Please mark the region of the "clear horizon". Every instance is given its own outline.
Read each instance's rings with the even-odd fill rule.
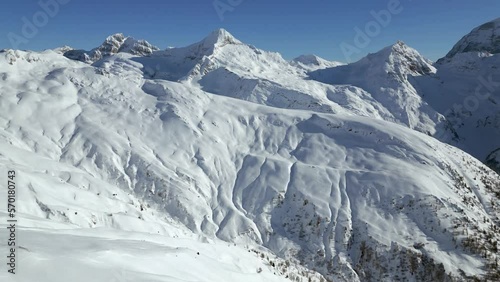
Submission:
[[[172,46],[181,47],[197,42],[218,28],[224,28],[240,40],[264,50],[279,52],[285,58],[289,60],[303,54],[314,54],[326,59],[345,62],[356,61],[369,53],[373,53],[400,40],[419,51],[423,56],[434,61],[444,56],[458,40],[477,26],[497,18],[500,5],[498,1],[486,0],[480,5],[467,1],[438,0],[433,3],[425,3],[409,0],[358,1],[354,3],[334,3],[317,0],[300,3],[295,2],[286,4],[270,3],[260,0],[194,0],[187,3],[181,2],[167,3],[159,1],[148,1],[126,3],[115,1],[100,2],[95,0],[84,1],[70,0],[26,0],[8,4],[0,13],[3,20],[3,33],[0,37],[0,49],[9,48],[39,51],[68,45],[74,48],[89,50],[100,45],[107,36],[118,33],[146,40],[162,49]]]

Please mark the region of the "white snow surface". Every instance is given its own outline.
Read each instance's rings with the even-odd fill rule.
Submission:
[[[152,54],[155,51],[159,51],[158,47],[152,45],[148,42],[144,40],[137,40],[132,37],[126,37],[121,33],[117,33],[106,38],[104,42],[99,47],[95,48],[88,52],[81,50],[76,50],[63,47],[55,49],[56,52],[67,51],[63,53],[68,57],[88,63],[93,63],[105,57],[119,53],[129,53],[135,55],[139,55],[143,56]]]
[[[402,124],[408,127],[425,133],[432,134],[441,129],[444,120],[443,116],[428,104],[412,85],[411,78],[433,73],[437,70],[414,49],[400,41],[395,44],[385,48],[375,54],[371,54],[357,62],[348,65],[337,67],[317,70],[309,74],[312,79],[331,84],[350,84],[363,89],[372,94],[375,100],[385,107],[393,115],[388,120]]]
[[[491,55],[475,52],[457,54],[452,58],[436,63],[437,73],[425,76],[413,77],[412,84],[425,101],[436,110],[446,117],[446,132],[453,131],[454,139],[451,143],[471,154],[480,160],[484,162],[489,154],[500,148],[500,68],[500,54]],[[443,141],[445,134],[441,131],[436,137]]]
[[[393,281],[404,278],[408,281],[460,281],[467,276],[486,277],[496,271],[487,266],[499,256],[492,248],[499,241],[500,207],[497,203],[500,192],[500,177],[471,155],[429,136],[441,130],[446,118],[440,111],[439,99],[427,100],[433,81],[445,67],[437,69],[414,50],[400,42],[353,64],[314,70],[285,61],[279,54],[263,51],[239,41],[223,29],[216,31],[200,42],[187,47],[140,53],[114,51],[128,40],[110,40],[109,54],[95,61],[72,60],[55,51],[33,52],[7,50],[0,53],[0,166],[3,175],[12,168],[18,173],[19,261],[19,281],[245,281],[283,281],[288,278],[300,281]],[[7,215],[1,206],[0,225],[3,231]],[[6,269],[1,269],[0,278],[6,277]],[[7,195],[6,187],[2,185],[0,193]]]
[[[446,56],[446,58],[451,58],[458,54],[462,53],[473,52],[488,52],[493,54],[500,53],[500,18],[496,18],[498,19],[493,20],[473,29],[470,33],[463,37],[452,49]]]

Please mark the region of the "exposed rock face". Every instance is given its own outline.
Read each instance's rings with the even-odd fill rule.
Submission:
[[[312,54],[307,54],[309,55],[302,55],[292,60],[290,63],[291,64],[298,67],[306,70],[307,71],[311,71],[343,65],[344,64],[339,62],[333,61],[329,61],[317,56]]]
[[[258,49],[237,40],[224,30],[217,30],[201,41],[185,47],[156,51],[154,46],[118,34],[108,37],[102,45],[89,52],[77,51],[33,53],[10,49],[0,53],[0,123],[0,165],[19,168],[27,182],[22,186],[25,213],[36,226],[49,220],[72,228],[105,227],[171,236],[184,233],[207,242],[221,240],[234,247],[245,246],[259,250],[259,256],[275,272],[296,281],[300,280],[287,272],[300,266],[302,281],[451,281],[485,280],[499,281],[498,252],[500,217],[500,176],[478,161],[499,147],[495,115],[499,112],[496,91],[466,118],[456,119],[456,130],[471,148],[482,148],[476,158],[421,133],[434,134],[445,121],[453,121],[451,115],[443,116],[450,105],[460,102],[476,88],[478,71],[485,77],[496,72],[498,54],[466,62],[476,62],[476,67],[457,69],[461,56],[478,55],[472,52],[459,54],[451,59],[455,64],[443,64],[437,69],[416,51],[400,41],[353,64],[312,71],[309,78],[305,67],[322,67],[319,57],[305,56],[299,59],[300,66],[286,61],[279,54]],[[232,257],[211,250],[217,256],[232,262]],[[44,254],[33,252],[35,266]],[[198,262],[207,250],[194,251]],[[91,65],[67,59],[70,55]],[[309,273],[322,278],[309,280]],[[168,247],[180,256],[182,250]],[[265,269],[249,270],[265,274]],[[268,259],[268,253],[280,257]]]
[[[107,37],[105,41],[100,46],[89,51],[81,50],[69,50],[63,54],[70,59],[77,60],[88,63],[93,63],[101,59],[106,56],[108,56],[122,52],[142,56],[146,56],[151,54],[155,51],[159,51],[159,48],[144,40],[137,40],[132,37],[125,37],[121,32]]]

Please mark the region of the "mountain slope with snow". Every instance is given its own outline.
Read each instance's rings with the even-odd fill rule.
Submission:
[[[137,253],[137,249],[124,246],[122,231],[149,233],[132,236],[133,246],[143,246],[158,264],[175,261],[176,246],[190,270],[196,248],[201,248],[200,268],[213,259],[204,252],[221,252],[226,258],[212,266],[213,278],[228,281],[247,276],[249,281],[269,281],[272,272],[277,282],[282,278],[341,281],[452,281],[475,277],[498,277],[496,247],[499,241],[500,207],[497,203],[500,192],[500,177],[468,154],[409,128],[395,114],[411,107],[402,103],[395,107],[358,86],[330,85],[307,79],[304,71],[283,60],[279,54],[264,52],[233,39],[223,31],[217,31],[195,45],[141,55],[117,52],[91,64],[71,60],[54,51],[38,53],[9,50],[0,54],[0,89],[3,94],[0,100],[0,158],[3,168],[15,168],[23,178],[20,195],[20,224],[42,237],[56,232],[63,241],[87,232],[74,248],[92,243],[96,252],[104,246],[94,233],[84,229],[105,228],[106,238],[118,238],[117,251],[107,255],[111,258]],[[384,50],[389,62],[381,76],[388,76],[383,82],[407,84],[408,77],[432,73],[434,69],[416,55],[407,63],[402,58],[414,53],[399,43],[391,49]],[[178,281],[202,278],[185,274],[186,270],[168,271],[155,267],[152,276],[135,272],[136,279],[159,281]],[[49,257],[55,264],[56,258],[27,238],[30,261],[34,266],[38,257]],[[412,92],[403,92],[415,105],[426,106]],[[295,103],[268,99],[281,92],[284,99],[297,99]],[[170,249],[165,257],[154,250],[159,239],[161,248]],[[236,259],[247,247],[257,255]],[[107,282],[110,276],[101,269],[96,278]],[[99,269],[76,255],[86,269]],[[235,95],[239,87],[248,87],[251,81],[256,85]],[[227,271],[242,274],[233,278],[226,276]],[[176,241],[176,237],[187,238],[191,243]],[[104,254],[97,258],[97,262],[107,261]],[[35,273],[25,268],[25,274],[34,277]],[[44,222],[50,222],[50,230],[44,230]],[[146,242],[137,242],[137,236],[144,236]],[[234,246],[226,250],[223,242]],[[153,263],[139,258],[142,264]],[[169,238],[158,239],[158,234]]]
[[[483,57],[477,53],[462,53],[447,61],[436,64],[437,70],[435,75],[414,78],[413,85],[430,105],[446,117],[447,127],[453,131],[455,136],[453,144],[465,150],[480,160],[485,161],[488,155],[500,147],[500,72],[497,67],[500,63],[500,55],[496,55]]]
[[[490,154],[488,156],[486,159],[486,163],[490,168],[494,170],[498,173],[500,174],[500,149],[494,151]]]
[[[369,93],[375,100],[393,115],[383,119],[405,125],[420,132],[431,135],[437,139],[461,148],[483,162],[487,163],[487,157],[500,147],[500,72],[498,68],[500,57],[496,50],[498,41],[498,19],[478,27],[459,41],[446,57],[433,64],[424,58],[415,50],[400,42],[348,65],[315,70],[308,74],[312,79],[335,86],[345,84],[357,87]]]
[[[369,93],[357,87],[349,86],[332,86],[305,79],[307,70],[289,63],[276,53],[264,51],[243,43],[236,39],[225,30],[217,30],[199,42],[186,47],[168,49],[164,51],[159,51],[147,56],[137,56],[121,53],[103,59],[93,64],[101,73],[111,73],[123,76],[127,73],[142,73],[145,79],[158,79],[179,82],[192,85],[214,94],[231,97],[279,108],[286,108],[312,110],[319,112],[342,113],[368,116],[379,119],[390,119],[392,115],[384,106],[373,99]]]
[[[88,52],[83,50],[67,50],[64,54],[66,57],[88,63],[93,63],[105,57],[120,53],[128,53],[136,55],[144,56],[152,54],[155,51],[159,51],[158,47],[152,45],[148,42],[144,40],[137,40],[131,37],[125,37],[122,33],[117,33],[106,38],[104,42],[99,47],[95,48]]]
[[[386,107],[393,116],[390,120],[427,134],[433,134],[442,127],[443,119],[442,115],[434,109],[423,99],[412,85],[411,80],[413,76],[425,76],[435,72],[435,68],[415,50],[409,47],[402,42],[398,42],[374,54],[371,54],[357,62],[348,65],[318,70],[308,73],[310,77],[315,80],[330,84],[349,84],[359,87],[372,94],[375,100]]]
[[[439,60],[435,65],[437,71],[434,75],[418,77],[414,81],[414,85],[425,99],[431,105],[446,117],[447,127],[453,131],[455,136],[454,144],[473,155],[481,161],[488,162],[488,156],[500,148],[500,71],[498,67],[500,63],[500,19],[495,19],[476,28],[457,43],[447,56]]]
[[[326,60],[315,55],[310,54],[308,55],[302,55],[294,59],[290,62],[291,64],[304,69],[308,71],[312,71],[314,70],[327,68],[339,66],[344,64],[340,62]]]

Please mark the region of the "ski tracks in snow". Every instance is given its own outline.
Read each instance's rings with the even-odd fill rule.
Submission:
[[[330,169],[326,171],[331,183],[331,190],[329,202],[330,214],[330,221],[324,234],[323,235],[323,240],[325,247],[326,257],[335,258],[340,258],[344,259],[348,251],[348,243],[351,236],[352,228],[352,224],[351,205],[349,197],[347,193],[346,178],[346,171]]]

